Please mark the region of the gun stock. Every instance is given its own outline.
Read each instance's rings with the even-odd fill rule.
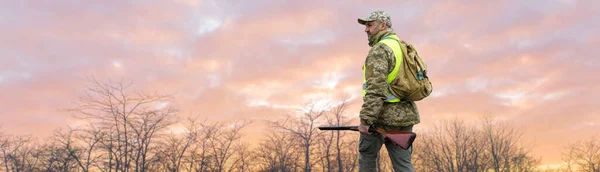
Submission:
[[[385,138],[390,140],[403,149],[406,150],[412,146],[412,144],[416,137],[416,133],[412,132],[399,131],[393,130],[384,130],[383,128],[371,126],[370,128],[369,126],[369,131],[373,132],[377,132],[381,134]],[[322,126],[318,127],[321,130],[344,130],[359,131],[357,126]]]

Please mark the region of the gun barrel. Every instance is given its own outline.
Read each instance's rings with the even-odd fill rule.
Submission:
[[[358,131],[358,126],[319,126],[321,127],[317,127],[321,130],[349,130]]]

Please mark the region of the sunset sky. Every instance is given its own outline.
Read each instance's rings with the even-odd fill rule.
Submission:
[[[589,0],[423,1],[376,1],[356,0],[334,1],[294,1],[172,0],[150,1],[133,0],[69,1],[65,0],[47,1],[0,1],[0,132],[14,134],[48,135],[53,129],[77,122],[61,109],[73,107],[73,102],[83,95],[87,77],[94,76],[101,81],[116,80],[132,81],[134,90],[175,94],[176,101],[170,104],[180,109],[180,115],[196,115],[213,120],[224,120],[242,118],[261,120],[282,116],[294,107],[313,100],[318,102],[337,101],[344,95],[352,96],[347,116],[356,118],[361,104],[362,64],[369,48],[363,26],[355,20],[379,9],[387,11],[392,16],[392,26],[400,38],[414,44],[427,63],[434,91],[432,96],[418,103],[422,122],[415,129],[424,129],[441,119],[478,120],[483,114],[492,114],[499,120],[509,121],[524,132],[524,143],[533,148],[533,155],[542,158],[543,164],[561,163],[560,153],[569,141],[586,139],[600,132],[599,101],[600,61],[597,57],[600,43],[600,1]]]

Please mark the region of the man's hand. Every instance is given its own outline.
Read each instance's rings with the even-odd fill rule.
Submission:
[[[365,135],[370,135],[369,128],[371,126],[367,125],[360,124],[358,128],[360,133],[367,134]]]

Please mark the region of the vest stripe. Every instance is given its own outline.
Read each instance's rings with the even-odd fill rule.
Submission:
[[[402,61],[402,56],[403,56],[399,43],[399,39],[396,35],[392,35],[382,38],[382,40],[377,44],[382,43],[383,43],[387,45],[387,46],[391,48],[395,56],[395,60],[396,64],[395,64],[394,68],[390,74],[388,74],[387,80],[388,86],[387,97],[386,102],[399,102],[400,100],[389,92],[390,84],[395,78],[397,75],[400,65]],[[366,72],[364,69],[364,64],[363,67],[363,84],[362,88],[363,96],[367,95],[366,94],[366,90],[365,92],[367,86],[366,83]]]

